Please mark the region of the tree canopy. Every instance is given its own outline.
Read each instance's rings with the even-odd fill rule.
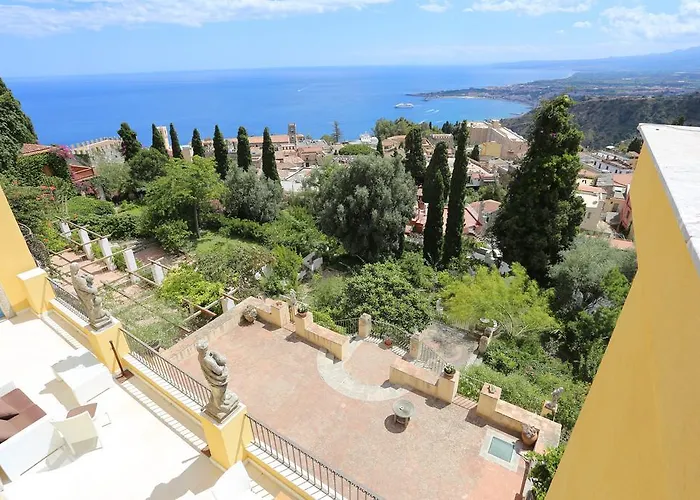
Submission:
[[[194,128],[191,143],[192,148],[193,152],[193,155],[199,156],[204,159],[205,155],[205,150],[201,138],[200,134],[197,128]]]
[[[0,173],[14,166],[16,157],[23,143],[37,143],[37,137],[30,119],[22,110],[20,103],[15,97],[0,78]]]
[[[262,172],[266,178],[275,181],[279,181],[279,176],[276,165],[274,145],[273,145],[269,129],[266,127],[263,134],[262,159]]]
[[[578,130],[569,111],[573,103],[569,96],[564,95],[543,103],[536,114],[534,127],[528,139],[529,147],[520,169],[516,171],[497,219],[492,227],[505,260],[523,264],[531,276],[541,282],[545,280],[549,266],[559,259],[560,252],[568,247],[576,235],[585,211],[583,201],[576,194],[577,173],[581,169],[578,154],[583,134]]]
[[[133,157],[142,149],[142,144],[138,141],[136,132],[131,129],[127,122],[123,122],[118,130],[118,134],[122,141],[122,153],[126,161],[130,160]]]
[[[448,152],[446,143],[440,141],[436,146],[432,157],[427,168],[425,181],[423,185],[423,200],[427,203],[432,203],[435,199],[435,192],[434,183],[439,176],[442,185],[442,193],[439,199],[441,204],[445,203],[448,197],[448,192],[451,177],[448,160]]]
[[[161,133],[155,124],[152,124],[152,142],[151,149],[155,150],[161,153],[167,157],[168,153],[163,135]]]
[[[643,144],[641,137],[637,136],[635,136],[630,142],[627,149],[628,152],[632,152],[641,153],[641,151]]]
[[[460,126],[457,133],[457,147],[454,166],[450,184],[447,222],[446,226],[442,260],[443,266],[447,267],[452,259],[460,256],[462,248],[462,239],[464,228],[464,215],[468,160],[466,150],[466,145],[468,134],[465,121]]]
[[[384,157],[384,152],[382,140],[381,136],[378,136],[377,138],[378,140],[376,148],[377,154],[382,157]]]
[[[222,180],[225,179],[228,171],[228,148],[224,137],[217,123],[215,126],[213,141],[214,153],[216,170]]]
[[[173,123],[170,123],[169,130],[171,141],[173,158],[178,158],[183,159],[182,151],[177,132],[175,128]]]
[[[141,186],[161,176],[165,173],[165,166],[168,161],[168,157],[156,149],[151,148],[139,150],[131,159],[126,162],[129,168],[131,178],[136,187]]]
[[[252,158],[248,134],[245,128],[241,126],[238,130],[237,139],[237,166],[246,172],[252,164]]]
[[[341,147],[338,154],[345,155],[367,155],[374,154],[376,151],[370,146],[366,144],[346,144]]]
[[[420,128],[413,128],[408,133],[405,140],[405,146],[406,156],[404,161],[406,171],[410,173],[417,185],[423,184],[425,175],[426,163],[422,145],[422,134]]]
[[[343,244],[349,253],[358,255],[367,260],[374,260],[398,251],[406,224],[413,214],[416,196],[414,183],[398,159],[362,155],[354,159],[347,168],[336,168],[329,171],[329,175],[321,181],[317,198],[319,226],[326,234],[337,237]]]
[[[342,132],[340,128],[339,123],[338,121],[334,121],[333,124],[333,130],[332,134],[333,142],[337,144],[341,143],[342,137]]]
[[[228,216],[251,220],[258,222],[268,222],[276,219],[281,207],[283,191],[279,183],[264,176],[260,177],[255,170],[246,171],[235,168],[230,170],[226,183],[228,190],[224,199],[224,203]]]
[[[443,243],[443,229],[444,221],[443,217],[444,207],[444,186],[442,176],[437,166],[431,171],[430,166],[427,175],[431,182],[431,196],[432,202],[429,203],[426,224],[423,233],[424,244],[423,247],[423,254],[425,261],[436,267],[440,261]],[[445,149],[444,158],[444,162],[447,163],[447,155]],[[438,156],[436,148],[436,153],[433,158]]]
[[[473,148],[469,156],[469,157],[475,161],[480,161],[480,151],[479,146],[478,144],[473,147]]]

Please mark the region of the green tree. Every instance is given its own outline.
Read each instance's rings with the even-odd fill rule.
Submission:
[[[480,151],[479,146],[478,144],[473,147],[473,148],[469,156],[472,160],[476,161],[480,161]]]
[[[108,199],[125,194],[129,191],[132,185],[130,167],[126,162],[100,162],[94,165],[96,176],[91,182],[101,187]]]
[[[146,218],[148,227],[153,229],[165,222],[176,220],[185,220],[191,223],[192,232],[199,237],[200,233],[200,215],[203,210],[210,209],[212,200],[217,199],[223,191],[223,187],[218,177],[212,160],[195,157],[192,163],[177,159],[170,160],[166,170],[166,174],[156,179],[148,185],[146,197]]]
[[[376,148],[376,151],[379,156],[384,157],[384,152],[382,140],[381,136],[378,136],[377,138],[378,140]]]
[[[546,494],[551,484],[565,450],[566,444],[564,442],[555,448],[551,448],[546,450],[541,454],[534,452],[528,452],[527,457],[532,463],[529,473],[529,477],[533,483],[533,491],[536,500],[545,500]]]
[[[339,153],[341,155],[366,155],[373,154],[377,151],[372,149],[370,145],[364,144],[346,144],[340,148]]]
[[[172,152],[173,158],[178,158],[183,159],[182,150],[179,141],[178,135],[173,123],[170,123],[169,130],[172,148]]]
[[[422,134],[420,128],[413,128],[407,135],[405,141],[405,152],[406,150],[405,167],[406,171],[410,173],[414,179],[415,184],[418,185],[423,184],[425,175],[426,162],[422,146]]]
[[[423,251],[424,260],[435,267],[440,261],[441,254],[443,243],[443,234],[444,190],[442,176],[437,166],[431,170],[429,165],[426,180],[430,179],[431,189],[431,196],[432,202],[429,203],[426,223],[423,235],[424,240]],[[444,160],[447,164],[447,156],[445,148]],[[437,156],[437,148],[436,153],[433,157]],[[432,166],[433,160],[430,161]]]
[[[637,136],[632,139],[632,140],[629,144],[627,150],[628,152],[632,152],[641,153],[641,149],[643,144],[641,137]]]
[[[556,330],[559,325],[550,310],[547,295],[541,292],[537,283],[528,277],[524,268],[516,263],[513,267],[512,276],[502,277],[497,270],[480,267],[474,276],[467,274],[456,280],[449,281],[442,292],[443,302],[448,318],[453,321],[473,326],[477,325],[482,317],[497,321],[499,325],[498,333],[503,333],[512,336],[520,336],[530,334],[539,334]]]
[[[432,203],[435,198],[433,193],[434,189],[433,184],[438,176],[442,184],[441,205],[446,202],[448,193],[447,190],[450,183],[450,173],[448,159],[448,152],[446,143],[440,141],[436,146],[432,157],[427,168],[425,181],[423,187],[423,200],[427,203]]]
[[[130,174],[133,184],[137,187],[141,186],[165,174],[165,167],[169,158],[158,150],[153,148],[148,149],[142,149],[127,162]]]
[[[280,180],[276,165],[275,155],[275,151],[270,134],[269,129],[266,127],[263,134],[262,157],[262,171],[265,177],[276,182]]]
[[[581,167],[578,155],[583,134],[577,128],[569,111],[573,101],[565,94],[542,104],[537,112],[533,128],[528,139],[529,149],[521,165],[509,186],[509,190],[498,217],[492,227],[505,260],[523,264],[531,276],[541,282],[545,280],[549,266],[558,261],[560,252],[568,248],[576,235],[585,211],[584,202],[576,195],[577,175]]]
[[[364,313],[368,313],[376,320],[384,321],[400,327],[410,333],[422,330],[427,324],[430,318],[431,305],[428,294],[416,288],[407,278],[400,266],[395,263],[377,263],[364,265],[360,272],[346,280],[345,288],[340,306],[340,314],[341,318],[350,317],[358,317]]]
[[[123,122],[118,130],[118,134],[122,142],[121,149],[122,147],[122,153],[126,161],[127,161],[134,157],[142,148],[142,144],[138,141],[136,132],[131,129],[127,122]]]
[[[445,121],[442,126],[441,129],[442,133],[448,134],[452,134],[454,129],[453,125],[448,121]]]
[[[375,124],[373,131],[375,136],[383,138],[401,135],[407,135],[411,129],[419,125],[403,117],[400,117],[394,121],[383,118],[378,119]]]
[[[468,160],[466,152],[466,144],[468,136],[466,122],[463,122],[459,127],[457,134],[457,147],[453,171],[450,186],[447,222],[446,226],[442,260],[443,266],[447,267],[452,259],[460,256],[462,249],[462,240],[464,224],[464,215]]]
[[[166,146],[165,141],[161,133],[158,129],[155,124],[152,124],[152,142],[151,149],[155,150],[161,153],[167,157],[168,153]]]
[[[333,124],[333,130],[332,135],[334,143],[338,144],[341,142],[342,138],[342,132],[340,128],[339,123],[338,121],[334,121]]]
[[[280,184],[274,180],[258,176],[256,170],[246,171],[239,169],[231,169],[227,178],[226,183],[228,190],[224,198],[224,204],[226,211],[229,216],[261,222],[268,222],[276,219],[281,208],[283,192]]]
[[[375,260],[388,254],[398,252],[406,224],[413,215],[415,202],[415,187],[410,177],[405,171],[399,159],[389,159],[363,155],[354,159],[347,168],[335,168],[330,171],[330,175],[321,181],[317,198],[319,227],[327,234],[338,238],[349,253],[358,255],[364,259]]]
[[[321,136],[321,140],[325,141],[326,143],[330,145],[334,144],[334,140],[332,135],[329,134],[325,134]]]
[[[478,192],[478,196],[479,200],[492,200],[502,202],[505,198],[507,191],[500,183],[496,182],[497,183],[483,185],[479,188]]]
[[[671,125],[682,126],[685,124],[686,119],[684,115],[681,115],[679,116],[671,122]]]
[[[246,172],[252,164],[252,158],[248,134],[245,128],[241,126],[238,130],[237,139],[237,166]]]
[[[193,155],[199,156],[203,159],[205,156],[205,150],[201,138],[200,134],[197,128],[194,128],[191,143]]]
[[[225,179],[228,171],[228,148],[224,137],[217,123],[215,127],[213,142],[216,169],[221,179]]]
[[[14,96],[0,78],[0,172],[3,172],[14,167],[15,161],[23,143],[37,143],[37,137],[32,123],[29,117],[22,111],[20,102]]]

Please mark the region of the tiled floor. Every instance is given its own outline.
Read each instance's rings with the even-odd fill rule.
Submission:
[[[524,473],[524,461],[517,456],[517,471],[512,471],[479,455],[488,430],[496,431],[477,418],[469,404],[444,405],[411,392],[401,396],[413,402],[417,412],[406,429],[395,427],[392,417],[392,400],[371,402],[345,396],[328,385],[319,374],[317,364],[318,350],[285,330],[275,330],[256,323],[248,326],[237,326],[214,342],[210,347],[226,354],[230,373],[230,386],[247,406],[251,415],[352,479],[387,499],[445,499],[512,500],[519,493]],[[358,348],[344,365],[349,374],[365,383],[386,384],[391,353],[376,345],[367,343]],[[179,361],[179,366],[196,378],[203,380],[196,355]]]

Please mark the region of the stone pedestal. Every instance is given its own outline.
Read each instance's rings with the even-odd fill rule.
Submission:
[[[419,357],[421,345],[421,338],[420,333],[415,333],[410,337],[409,356],[416,360]]]
[[[68,240],[70,240],[72,236],[72,232],[68,223],[66,222],[61,221],[60,223],[59,221],[60,232],[61,236]]]
[[[485,335],[482,335],[479,340],[478,351],[479,354],[484,354],[486,351],[490,342],[491,338]]]
[[[295,330],[298,335],[302,337],[307,337],[306,332],[308,328],[313,322],[313,315],[311,311],[309,311],[302,316],[299,314],[295,314],[294,316]]]
[[[496,407],[500,399],[501,392],[501,388],[486,382],[482,387],[477,405],[477,414],[486,418],[493,418],[493,416],[496,411]]]
[[[48,274],[42,269],[38,267],[19,274],[16,276],[22,283],[24,287],[30,307],[34,313],[41,314],[47,310],[49,303],[55,296],[53,290],[48,281]]]
[[[152,274],[154,282],[159,286],[163,283],[164,278],[165,274],[162,266],[157,262],[152,262]]]
[[[558,407],[558,405],[556,405],[552,406],[550,401],[545,401],[543,404],[542,409],[540,415],[547,418],[553,418],[557,411]]]
[[[99,240],[99,246],[105,259],[106,267],[107,265],[108,270],[113,271],[117,269],[112,256],[112,252],[111,245],[106,237]]]
[[[363,313],[360,317],[358,321],[358,334],[359,338],[367,338],[371,334],[372,324],[372,320],[371,315],[367,314],[368,313]]]
[[[220,300],[223,312],[226,312],[231,310],[235,307],[235,303],[234,300],[228,297],[222,297]]]
[[[247,420],[247,407],[240,402],[238,407],[220,423],[217,422],[205,412],[200,413],[199,418],[212,459],[226,469],[230,467],[243,458],[245,448],[252,440],[252,432],[250,424]]]
[[[448,377],[443,374],[438,378],[437,385],[437,393],[436,397],[441,400],[446,402],[451,403],[456,395],[459,383],[460,372],[456,371],[452,377]]]
[[[94,260],[94,256],[91,245],[90,238],[87,232],[84,228],[80,228],[78,231],[79,236],[82,246],[84,252],[88,260]]]
[[[133,273],[137,271],[137,265],[133,250],[129,249],[125,249],[123,253],[127,270]],[[136,276],[132,274],[130,276],[130,281],[135,284],[141,280]]]

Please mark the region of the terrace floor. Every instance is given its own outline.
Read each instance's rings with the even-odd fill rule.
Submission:
[[[343,363],[333,360],[286,329],[277,329],[257,322],[252,325],[236,326],[211,342],[210,347],[227,356],[231,383],[230,387],[248,407],[250,415],[356,482],[388,500],[448,498],[452,499],[513,500],[519,494],[525,471],[525,461],[517,454],[510,469],[485,455],[484,449],[494,434],[515,443],[514,438],[487,425],[475,415],[475,403],[462,398],[457,404],[448,405],[405,389],[392,387],[388,382],[389,366],[397,355],[381,346],[367,341],[352,341],[350,358]],[[415,415],[406,429],[393,424],[392,404],[399,396],[409,400],[416,406]],[[194,377],[204,382],[195,353],[187,357],[175,356],[172,361]]]
[[[98,404],[97,421],[102,446],[74,458],[65,447],[59,449],[11,483],[0,473],[4,488],[0,487],[0,498],[11,500],[57,499],[84,500],[128,499],[171,500],[190,494],[206,497],[206,492],[222,474],[222,470],[200,451],[205,445],[201,428],[188,416],[175,408],[137,377],[132,377],[125,382],[116,385],[91,400]],[[64,418],[68,409],[78,406],[69,388],[55,377],[51,365],[70,354],[80,343],[65,332],[65,324],[54,314],[43,320],[28,312],[23,312],[14,318],[0,321],[0,383],[11,381],[54,420]],[[273,498],[263,491],[257,494],[261,498]]]

